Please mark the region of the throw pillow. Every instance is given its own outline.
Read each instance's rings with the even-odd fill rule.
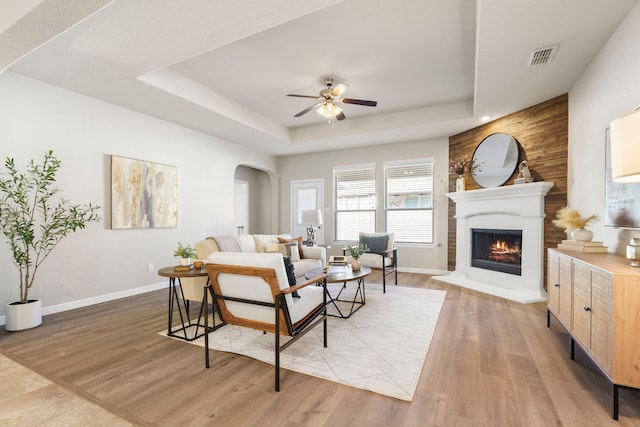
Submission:
[[[241,248],[241,251],[247,253],[257,253],[258,251],[253,235],[247,234],[243,234],[236,237]]]
[[[290,243],[286,243],[283,245],[285,249],[285,255],[291,258],[291,262],[295,262],[300,260],[300,257],[298,247],[298,242],[294,242]]]
[[[368,246],[370,253],[381,254],[387,249],[388,241],[388,236],[386,235],[374,236],[370,235],[368,236],[360,236],[360,241]]]
[[[284,256],[288,255],[287,254],[285,247],[283,244],[273,243],[267,243],[265,246],[265,252],[268,253],[279,253],[283,255]]]
[[[302,260],[303,256],[302,240],[302,236],[300,236],[294,239],[287,239],[280,237],[278,237],[278,241],[281,243],[290,243],[297,242],[298,244],[299,256]]]
[[[295,277],[294,267],[290,258],[291,257],[285,256],[283,259],[289,285],[289,287],[297,285],[297,281]],[[297,291],[296,291],[292,293],[292,297],[300,298],[300,297]]]

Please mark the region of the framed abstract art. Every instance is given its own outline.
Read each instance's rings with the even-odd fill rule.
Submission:
[[[177,168],[173,166],[112,155],[111,160],[111,229],[172,228],[177,226],[178,189],[177,180]]]

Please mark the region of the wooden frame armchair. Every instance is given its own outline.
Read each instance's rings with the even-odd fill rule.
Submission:
[[[215,253],[210,256],[207,268],[209,279],[208,291],[204,296],[204,305],[208,308],[208,297],[212,298],[214,313],[217,309],[223,323],[236,325],[273,333],[275,337],[275,390],[280,391],[280,352],[286,348],[321,322],[323,323],[323,346],[327,346],[326,273],[294,286],[289,286],[282,255],[273,253],[248,254],[242,253]],[[205,318],[205,351],[206,368],[209,368],[209,332],[217,329],[215,324],[209,329],[208,312]],[[291,336],[290,340],[281,345],[280,341],[281,335]],[[298,299],[291,296],[296,290],[300,295]],[[309,286],[321,283],[322,286]]]

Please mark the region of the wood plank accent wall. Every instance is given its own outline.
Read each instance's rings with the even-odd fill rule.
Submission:
[[[546,249],[557,245],[561,240],[566,238],[564,231],[551,224],[557,211],[567,204],[568,133],[568,93],[459,134],[449,137],[449,160],[458,161],[465,157],[471,159],[476,148],[483,139],[491,134],[500,132],[512,135],[519,143],[519,161],[527,160],[532,175],[536,181],[551,181],[555,184],[545,198],[544,249],[546,266]],[[456,258],[456,231],[455,204],[449,199],[448,242],[448,270],[454,271]],[[466,171],[466,190],[481,189]],[[455,192],[456,174],[451,174],[449,178],[449,192]],[[512,185],[518,174],[518,168],[504,185]]]

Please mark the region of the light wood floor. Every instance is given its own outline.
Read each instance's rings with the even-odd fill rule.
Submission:
[[[568,355],[568,336],[555,320],[547,329],[545,304],[524,305],[435,281],[424,275],[401,273],[398,279],[402,286],[444,289],[447,295],[414,399],[406,402],[289,371],[282,370],[282,391],[276,394],[273,389],[273,367],[242,356],[214,352],[211,369],[205,370],[202,348],[162,337],[156,333],[166,328],[167,292],[159,291],[45,317],[42,327],[17,333],[0,332],[0,353],[27,367],[71,393],[101,407],[133,425],[177,426],[509,426],[640,426],[640,391],[620,390],[620,421],[610,419],[610,386],[579,349],[573,362]],[[380,275],[374,272],[370,277],[369,283],[380,283]]]

